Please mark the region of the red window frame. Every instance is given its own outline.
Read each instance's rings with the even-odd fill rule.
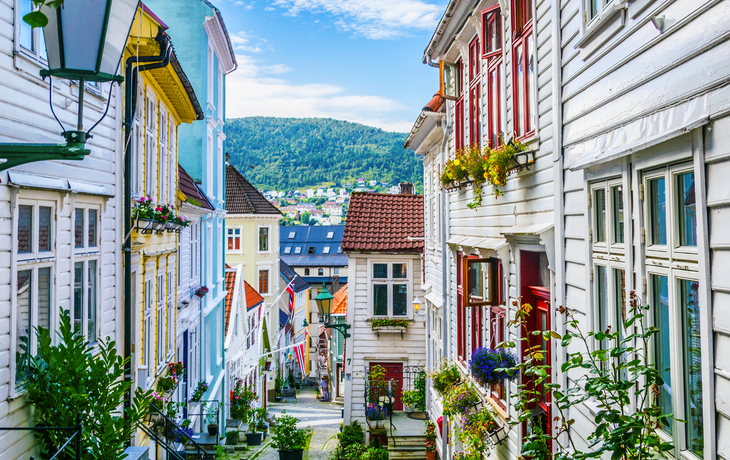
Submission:
[[[480,110],[481,106],[481,48],[478,34],[471,42],[469,46],[469,119],[469,133],[471,145],[481,145],[481,114]]]
[[[458,359],[463,362],[466,362],[466,352],[467,348],[466,341],[466,310],[464,294],[464,280],[465,260],[462,252],[457,252],[456,260],[457,290],[457,351]]]
[[[529,69],[530,63],[529,53],[531,44],[534,51],[532,0],[512,0],[512,54],[513,58],[512,67],[514,131],[517,138],[527,138],[534,134],[535,130],[531,94],[531,86]],[[520,67],[523,71],[518,76]]]
[[[487,59],[486,110],[487,114],[486,133],[487,141],[490,148],[498,147],[502,142],[502,121],[501,108],[502,74],[503,55],[502,50],[503,23],[499,4],[481,12],[483,40],[483,59]]]
[[[456,64],[457,73],[455,85],[456,87],[456,92],[458,96],[455,106],[455,125],[456,123],[455,132],[455,142],[456,150],[461,150],[464,146],[464,141],[465,137],[464,128],[464,96],[462,84],[463,72],[463,64],[461,58]]]

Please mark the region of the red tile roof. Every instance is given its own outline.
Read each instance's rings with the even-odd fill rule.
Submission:
[[[426,105],[423,109],[423,111],[432,112],[437,112],[442,106],[445,101],[445,98],[441,96],[440,92],[434,95],[433,97]]]
[[[264,298],[248,283],[244,280],[245,287],[246,291],[246,302],[247,310],[249,310],[263,302],[264,302]]]
[[[346,252],[422,252],[424,247],[424,206],[423,196],[406,194],[387,194],[359,192],[352,194],[345,227],[342,248]],[[409,240],[410,236],[415,240]]]
[[[211,210],[215,209],[203,192],[194,181],[192,177],[186,172],[182,166],[178,165],[179,171],[179,178],[178,185],[179,189],[185,196],[190,204]]]
[[[225,272],[225,288],[227,292],[225,299],[225,330],[227,334],[231,313],[233,301],[234,289],[236,281],[236,269],[227,269]]]
[[[340,288],[334,295],[334,305],[332,309],[331,314],[336,315],[345,315],[347,306],[347,284]]]
[[[251,184],[243,177],[238,170],[231,165],[226,165],[225,192],[225,208],[228,213],[241,214],[247,214],[251,213],[262,214],[281,215],[282,213],[272,204]]]

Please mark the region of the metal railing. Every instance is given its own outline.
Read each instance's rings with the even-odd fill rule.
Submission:
[[[166,460],[215,460],[216,452],[210,452],[198,443],[180,426],[170,419],[159,409],[155,405],[150,405],[148,416],[149,425],[141,425],[142,431],[150,437],[157,446],[161,447],[166,452]]]
[[[201,432],[205,431],[206,426],[205,421],[210,414],[215,414],[215,418],[219,426],[222,426],[221,422],[220,411],[222,406],[219,400],[202,400],[198,402],[198,412],[187,411],[190,419],[196,419],[195,425],[198,426],[197,431]]]
[[[385,369],[385,375],[377,380],[383,382],[388,381],[393,383],[392,388],[393,406],[394,410],[402,410],[402,398],[404,391],[416,390],[416,385],[419,375],[423,375],[425,371],[423,366],[378,366]],[[371,373],[372,367],[365,367],[366,385]],[[374,385],[378,382],[372,382],[371,385]]]
[[[76,423],[74,427],[0,427],[0,431],[74,431],[71,435],[53,456],[48,460],[56,460],[65,450],[70,444],[72,440],[76,440],[73,451],[75,460],[81,460],[82,444],[82,424],[81,413],[77,414]],[[35,460],[32,455],[29,460]]]

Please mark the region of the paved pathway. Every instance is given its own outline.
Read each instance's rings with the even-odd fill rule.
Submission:
[[[309,450],[309,460],[326,460],[337,445],[335,436],[339,431],[339,427],[342,420],[340,405],[318,401],[316,397],[316,389],[312,387],[305,387],[298,392],[296,403],[274,403],[269,405],[269,414],[278,416],[283,413],[297,417],[300,421],[298,427],[311,427],[314,431]],[[270,446],[255,460],[278,460],[278,452]]]

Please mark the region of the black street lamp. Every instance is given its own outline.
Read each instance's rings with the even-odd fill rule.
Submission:
[[[351,336],[347,331],[351,326],[346,324],[331,324],[331,310],[334,297],[325,287],[319,291],[319,293],[315,299],[318,307],[319,315],[323,318],[324,328],[331,328],[339,330],[343,335],[345,339]]]
[[[88,131],[83,131],[84,81],[105,82],[121,82],[125,79],[118,74],[120,61],[140,0],[75,0],[67,2],[57,9],[43,5],[39,11],[48,18],[48,23],[43,27],[49,68],[40,71],[41,76],[62,78],[79,81],[78,112],[76,130],[67,130],[56,117],[63,131],[61,135],[67,140],[64,144],[0,143],[0,171],[19,165],[32,162],[57,159],[81,160],[91,152],[84,145],[91,136],[90,132],[101,120]],[[53,87],[51,83],[50,93],[52,98]],[[107,111],[111,99],[110,91]]]

